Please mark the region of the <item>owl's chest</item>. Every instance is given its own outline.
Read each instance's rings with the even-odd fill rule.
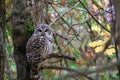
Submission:
[[[47,53],[45,54],[50,54],[52,51],[52,42],[45,38],[42,38],[41,40],[40,38],[38,44],[42,46],[39,46],[39,48],[40,52]]]
[[[44,52],[46,52],[48,54],[52,53],[52,43],[49,41],[48,41],[46,46],[44,46]]]

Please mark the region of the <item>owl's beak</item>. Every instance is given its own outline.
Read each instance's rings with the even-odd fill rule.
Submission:
[[[45,34],[46,33],[42,32],[41,36],[44,36]]]

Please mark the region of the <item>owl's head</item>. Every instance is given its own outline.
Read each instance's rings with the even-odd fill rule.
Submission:
[[[50,26],[46,24],[41,24],[37,25],[37,26],[34,31],[34,34],[37,35],[49,38],[52,38],[53,37],[52,30]]]

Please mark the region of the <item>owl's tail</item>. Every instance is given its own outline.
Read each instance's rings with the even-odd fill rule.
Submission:
[[[32,80],[38,80],[39,78],[39,74],[37,69],[38,65],[39,64],[35,64],[33,65],[32,63],[31,70],[31,76]]]

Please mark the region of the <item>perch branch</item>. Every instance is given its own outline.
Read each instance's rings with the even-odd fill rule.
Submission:
[[[76,61],[75,57],[67,56],[69,55],[57,54],[54,53],[50,54],[43,58],[42,61],[47,60],[45,59],[56,58],[62,58],[74,61]]]

